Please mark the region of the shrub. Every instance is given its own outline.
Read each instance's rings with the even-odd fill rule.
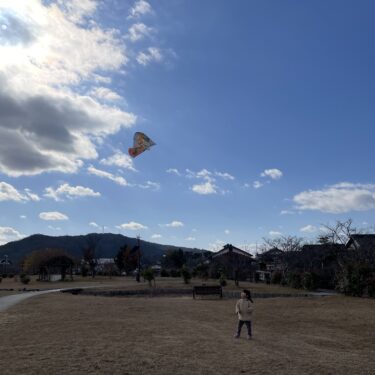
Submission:
[[[160,276],[163,277],[168,277],[170,276],[169,272],[165,269],[161,269],[161,271]]]
[[[2,277],[0,275],[0,284],[2,281]]]
[[[185,284],[189,284],[190,280],[191,280],[192,276],[189,270],[186,266],[183,266],[181,270],[181,274],[183,278]]]
[[[24,284],[28,284],[30,281],[31,280],[29,276],[25,274],[21,274],[20,277],[20,281]]]
[[[369,278],[368,277],[367,282],[368,296],[371,297],[375,297],[375,277],[373,276]]]
[[[171,270],[170,275],[172,277],[181,277],[181,272],[177,270]]]
[[[150,288],[153,280],[155,284],[154,270],[153,269],[149,267],[150,268],[146,268],[143,272],[142,275],[144,278],[144,279],[148,281]]]
[[[3,275],[2,273],[2,278],[7,278],[8,276],[8,275],[4,273]]]
[[[309,290],[313,290],[316,289],[317,285],[317,278],[315,274],[314,273],[306,272],[302,275],[301,285],[302,284],[303,289]]]
[[[287,279],[288,285],[293,288],[300,289],[302,286],[302,279],[300,274],[299,273],[295,273],[291,272],[289,274],[288,272]]]
[[[271,279],[271,283],[274,284],[281,284],[283,277],[282,273],[280,271],[276,271],[272,273]]]
[[[223,287],[227,285],[226,275],[223,273],[221,273],[219,280],[220,285]]]
[[[14,274],[8,274],[8,278],[14,278]]]

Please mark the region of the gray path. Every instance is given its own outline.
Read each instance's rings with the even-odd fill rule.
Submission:
[[[41,291],[22,293],[24,294],[17,294],[1,297],[0,298],[0,312],[2,312],[14,305],[24,300],[34,296],[50,293],[57,292],[61,291],[63,289],[55,289],[51,290]]]

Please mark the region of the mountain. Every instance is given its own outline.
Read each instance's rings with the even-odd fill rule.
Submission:
[[[101,234],[95,233],[90,234],[74,236],[50,236],[38,234],[32,235],[23,239],[0,246],[0,259],[4,259],[4,255],[8,255],[10,261],[17,266],[22,259],[33,251],[48,248],[64,249],[69,254],[77,258],[81,258],[83,249],[89,246],[94,247],[96,257],[101,258],[113,258],[122,246],[127,245],[133,247],[138,243],[136,238],[127,237],[120,234],[105,233]],[[157,262],[167,250],[175,250],[180,248],[185,251],[196,252],[203,251],[198,249],[179,247],[168,245],[163,245],[140,240],[143,262],[147,264],[152,264]]]

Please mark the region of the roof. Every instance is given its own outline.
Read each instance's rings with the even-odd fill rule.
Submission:
[[[346,245],[346,247],[348,247],[353,244],[357,248],[375,249],[375,234],[352,234]]]
[[[304,246],[303,244],[301,251],[310,251],[310,252],[314,251],[318,251],[333,250],[333,249],[338,250],[343,250],[345,249],[345,245],[339,244],[305,244]]]
[[[244,251],[230,244],[226,244],[221,250],[212,255],[212,258],[215,258],[226,254],[231,252],[237,254],[253,259],[253,257],[251,254]]]

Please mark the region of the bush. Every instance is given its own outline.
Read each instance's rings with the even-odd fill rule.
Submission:
[[[169,272],[165,269],[161,269],[161,271],[160,276],[163,277],[168,277],[170,276]]]
[[[223,273],[221,273],[219,280],[220,285],[223,287],[227,285],[226,275]]]
[[[8,276],[8,275],[4,273],[3,275],[2,273],[2,278],[7,278]]]
[[[298,273],[294,273],[290,272],[292,273],[288,273],[287,278],[287,282],[290,287],[298,289],[302,288],[302,278],[300,274]]]
[[[2,281],[2,277],[0,275],[0,284]]]
[[[272,273],[271,279],[271,283],[274,284],[281,284],[283,277],[282,273],[280,271],[276,271]]]
[[[146,268],[142,273],[142,277],[143,275],[144,279],[148,281],[150,288],[153,280],[155,284],[154,270],[153,269],[149,267],[150,268]]]
[[[173,277],[181,277],[181,272],[177,270],[171,270],[170,272],[170,276]]]
[[[8,278],[14,278],[14,274],[8,274]]]
[[[186,266],[183,266],[181,270],[181,274],[183,278],[185,284],[189,284],[190,280],[191,280],[192,276],[189,270]]]
[[[26,284],[28,284],[30,281],[31,280],[29,276],[25,274],[21,274],[20,277],[20,279],[21,283]]]
[[[368,265],[362,264],[348,264],[344,272],[340,275],[337,287],[340,291],[347,295],[361,297],[365,292],[367,287],[369,293],[373,293],[372,288],[368,283],[368,279],[371,278],[371,270]]]
[[[315,274],[314,273],[306,272],[302,275],[301,285],[302,284],[303,289],[309,290],[313,290],[316,289],[317,285],[317,278]]]
[[[368,277],[367,282],[368,296],[371,297],[375,297],[375,277],[373,276],[369,278]]]

